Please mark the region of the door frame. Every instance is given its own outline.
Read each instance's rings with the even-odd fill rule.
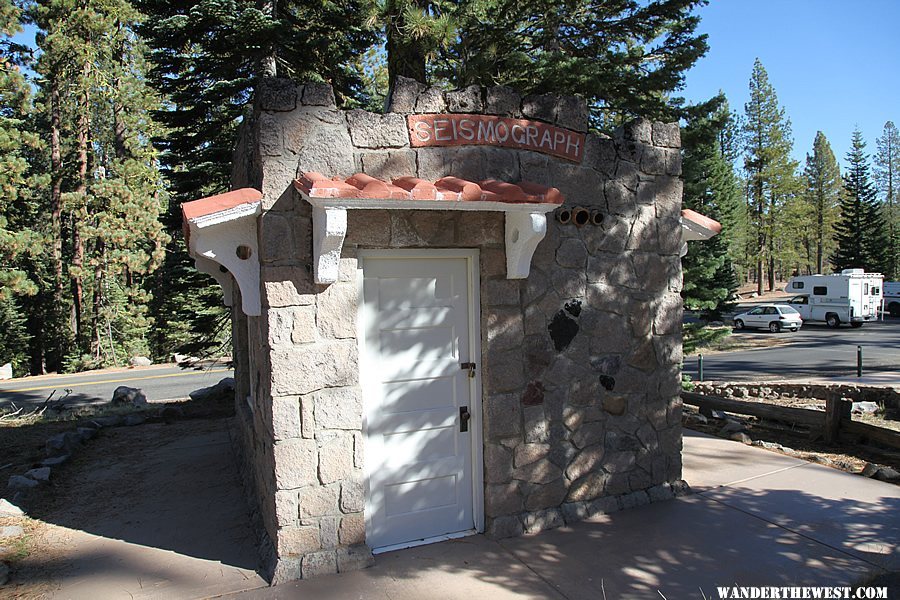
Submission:
[[[359,364],[359,383],[362,392],[363,408],[362,433],[363,443],[368,439],[368,417],[373,405],[371,392],[366,384],[370,379],[371,368],[365,348],[364,305],[364,266],[367,259],[436,259],[449,258],[466,260],[468,296],[469,353],[471,358],[477,365],[474,378],[469,379],[470,407],[471,418],[469,424],[471,446],[474,529],[420,540],[372,549],[374,554],[426,544],[484,531],[484,482],[482,388],[481,320],[479,250],[463,248],[449,249],[401,249],[357,250],[357,287],[359,300],[357,304],[357,333]],[[364,449],[363,455],[365,482],[365,523],[367,532],[371,530],[372,509],[370,487],[370,465]]]

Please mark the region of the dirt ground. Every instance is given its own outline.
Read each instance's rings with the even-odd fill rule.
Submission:
[[[189,418],[170,424],[159,422],[127,427],[104,428],[63,466],[54,469],[49,485],[20,502],[30,517],[0,520],[0,525],[21,524],[27,533],[0,553],[0,557],[12,567],[12,581],[0,591],[0,596],[27,600],[50,598],[167,598],[175,588],[179,597],[202,597],[258,587],[266,583],[254,572],[258,565],[255,544],[228,436],[228,418]]]
[[[900,472],[900,452],[884,448],[863,444],[850,444],[828,445],[823,442],[812,439],[808,427],[794,427],[744,416],[733,415],[730,417],[747,425],[747,433],[754,442],[762,442],[765,449],[856,474],[860,474],[869,462],[890,467]],[[725,421],[718,419],[709,419],[707,424],[697,422],[693,417],[699,413],[696,407],[684,405],[684,423],[687,428],[709,434],[729,437],[720,433]],[[821,402],[824,409],[824,402],[816,399],[784,399],[778,405],[811,408]],[[868,417],[863,421],[880,426],[890,423],[893,428],[899,426],[897,422]],[[765,444],[780,445],[781,448],[770,446]]]

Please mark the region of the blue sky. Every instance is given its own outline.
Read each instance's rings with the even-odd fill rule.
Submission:
[[[887,119],[900,124],[900,0],[711,0],[710,4],[699,11],[702,21],[698,30],[709,35],[710,52],[688,73],[682,95],[693,102],[708,99],[720,89],[724,91],[733,109],[741,111],[748,98],[748,83],[754,60],[760,57],[779,99],[792,123],[794,142],[794,157],[802,161],[811,149],[817,130],[823,130],[842,166],[854,126],[859,125],[870,155]]]

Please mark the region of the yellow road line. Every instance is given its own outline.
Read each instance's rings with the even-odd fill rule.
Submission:
[[[62,382],[56,385],[52,385],[37,387],[12,389],[0,388],[0,393],[38,391],[52,389],[62,389],[94,385],[135,381],[154,379],[191,376],[205,375],[211,373],[228,372],[229,368],[205,371],[185,373],[177,373],[142,377],[138,377],[115,379],[78,383],[66,383]]]

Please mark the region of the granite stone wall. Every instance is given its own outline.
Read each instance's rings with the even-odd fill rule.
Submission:
[[[245,470],[268,540],[264,548],[274,582],[365,567],[372,557],[365,543],[365,455],[357,340],[357,251],[364,248],[478,248],[480,269],[486,535],[502,537],[538,531],[592,515],[668,498],[681,489],[680,325],[681,317],[680,139],[678,125],[633,121],[612,137],[587,133],[582,164],[531,151],[490,147],[410,148],[405,114],[459,112],[526,118],[585,133],[588,108],[575,97],[521,96],[509,88],[471,88],[446,92],[401,79],[384,115],[336,109],[331,87],[270,79],[261,86],[253,115],[246,121],[235,159],[234,185],[262,189],[264,212],[259,219],[262,317],[234,320],[247,354],[236,349],[238,386],[249,398],[238,399]],[[350,210],[338,282],[323,287],[312,282],[312,209],[291,186],[293,179],[304,170],[345,177],[360,171],[384,179],[412,175],[431,180],[447,175],[470,179],[528,180],[560,188],[568,206],[585,206],[601,213],[600,225],[564,225],[548,214],[548,233],[535,252],[528,279],[506,280],[503,214],[490,212]]]

